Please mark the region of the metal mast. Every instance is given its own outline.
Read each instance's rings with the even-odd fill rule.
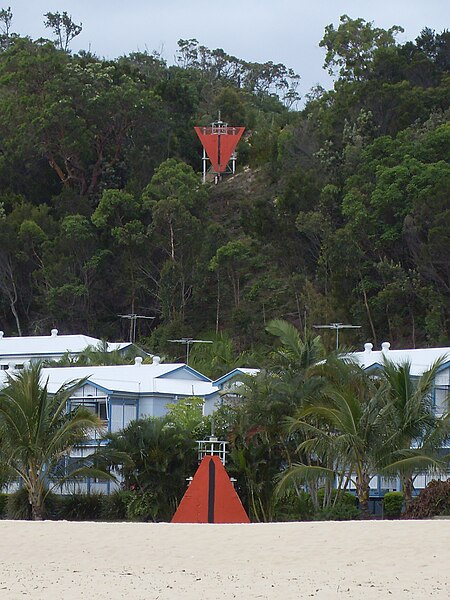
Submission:
[[[181,343],[185,345],[186,347],[186,365],[190,364],[189,363],[189,352],[191,344],[196,343],[213,343],[213,341],[211,340],[197,340],[192,338],[186,337],[184,338],[176,339],[172,339],[168,340],[169,342],[176,343]]]
[[[330,329],[335,330],[336,334],[336,351],[340,350],[339,349],[339,331],[342,329],[357,329],[361,328],[361,326],[351,325],[346,325],[342,323],[332,323],[328,325],[313,325],[314,328],[319,329]]]
[[[124,315],[117,315],[121,318],[130,320],[130,331],[129,335],[130,339],[130,343],[134,343],[136,338],[136,324],[138,319],[145,319],[152,320],[156,317],[139,315],[132,313]]]

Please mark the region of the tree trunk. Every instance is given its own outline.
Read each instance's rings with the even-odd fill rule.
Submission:
[[[44,519],[43,502],[42,494],[36,489],[34,488],[29,490],[28,494],[29,498],[29,502],[31,506],[31,519],[34,521],[41,521]]]
[[[32,504],[32,520],[35,521],[40,521],[44,520],[42,507],[37,504]]]
[[[362,288],[364,304],[366,309],[367,315],[372,333],[373,337],[373,341],[376,346],[377,343],[377,339],[375,330],[372,318],[370,309],[366,292],[363,281],[361,276],[360,275],[361,286]]]
[[[17,310],[16,309],[15,301],[11,300],[10,304],[11,310],[15,319],[18,332],[18,334],[21,338],[22,334],[22,331],[20,322]]]
[[[370,516],[369,509],[369,478],[366,473],[362,473],[356,480],[356,491],[359,502],[359,506],[362,518],[367,520]]]
[[[217,294],[216,315],[216,330],[215,332],[217,336],[219,332],[220,314],[220,282],[219,273],[217,273]]]
[[[411,475],[406,475],[402,477],[402,485],[404,497],[405,504],[405,508],[408,509],[411,504],[413,499],[412,495],[413,491],[413,479]]]

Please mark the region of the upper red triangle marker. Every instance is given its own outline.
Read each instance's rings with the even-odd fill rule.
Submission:
[[[196,132],[216,173],[221,173],[225,171],[228,163],[246,127],[231,127],[225,124],[218,125],[214,125],[207,127],[195,127]]]

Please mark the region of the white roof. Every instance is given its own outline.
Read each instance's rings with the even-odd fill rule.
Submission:
[[[36,357],[50,357],[54,355],[62,355],[68,352],[72,354],[78,354],[84,350],[89,346],[96,347],[103,342],[99,339],[82,334],[68,335],[58,335],[57,330],[52,330],[52,335],[46,336],[4,337],[0,331],[0,357],[3,361],[9,357],[21,358]],[[129,346],[131,342],[114,342],[108,344],[108,351],[120,350]]]
[[[161,394],[190,396],[194,395],[205,396],[218,391],[218,387],[211,382],[182,363],[173,364],[153,364],[149,365],[139,364],[130,365],[67,367],[54,367],[42,369],[42,381],[45,382],[48,378],[48,388],[50,392],[54,392],[65,383],[87,377],[89,382],[100,387],[112,392],[130,394]],[[182,369],[184,378],[171,378],[169,373]],[[7,371],[0,371],[0,386],[6,379]]]
[[[247,367],[238,367],[230,371],[221,377],[212,382],[216,385],[222,385],[231,379],[237,378],[241,375],[245,375],[256,376],[260,371],[260,369],[250,369]]]
[[[371,344],[365,344],[365,350],[362,352],[355,352],[347,354],[346,356],[355,360],[365,369],[369,368],[374,365],[383,365],[385,358],[396,364],[408,362],[411,364],[411,374],[414,376],[419,376],[429,369],[437,359],[443,357],[450,362],[450,347],[418,349],[391,349],[388,342],[382,343],[382,350],[374,351]]]
[[[253,376],[257,375],[260,371],[260,369],[256,368],[240,368],[240,367],[236,369],[235,370],[247,375]]]

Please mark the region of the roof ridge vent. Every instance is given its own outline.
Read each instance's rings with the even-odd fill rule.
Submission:
[[[57,337],[58,335],[58,329],[55,328],[51,330],[51,337]]]

